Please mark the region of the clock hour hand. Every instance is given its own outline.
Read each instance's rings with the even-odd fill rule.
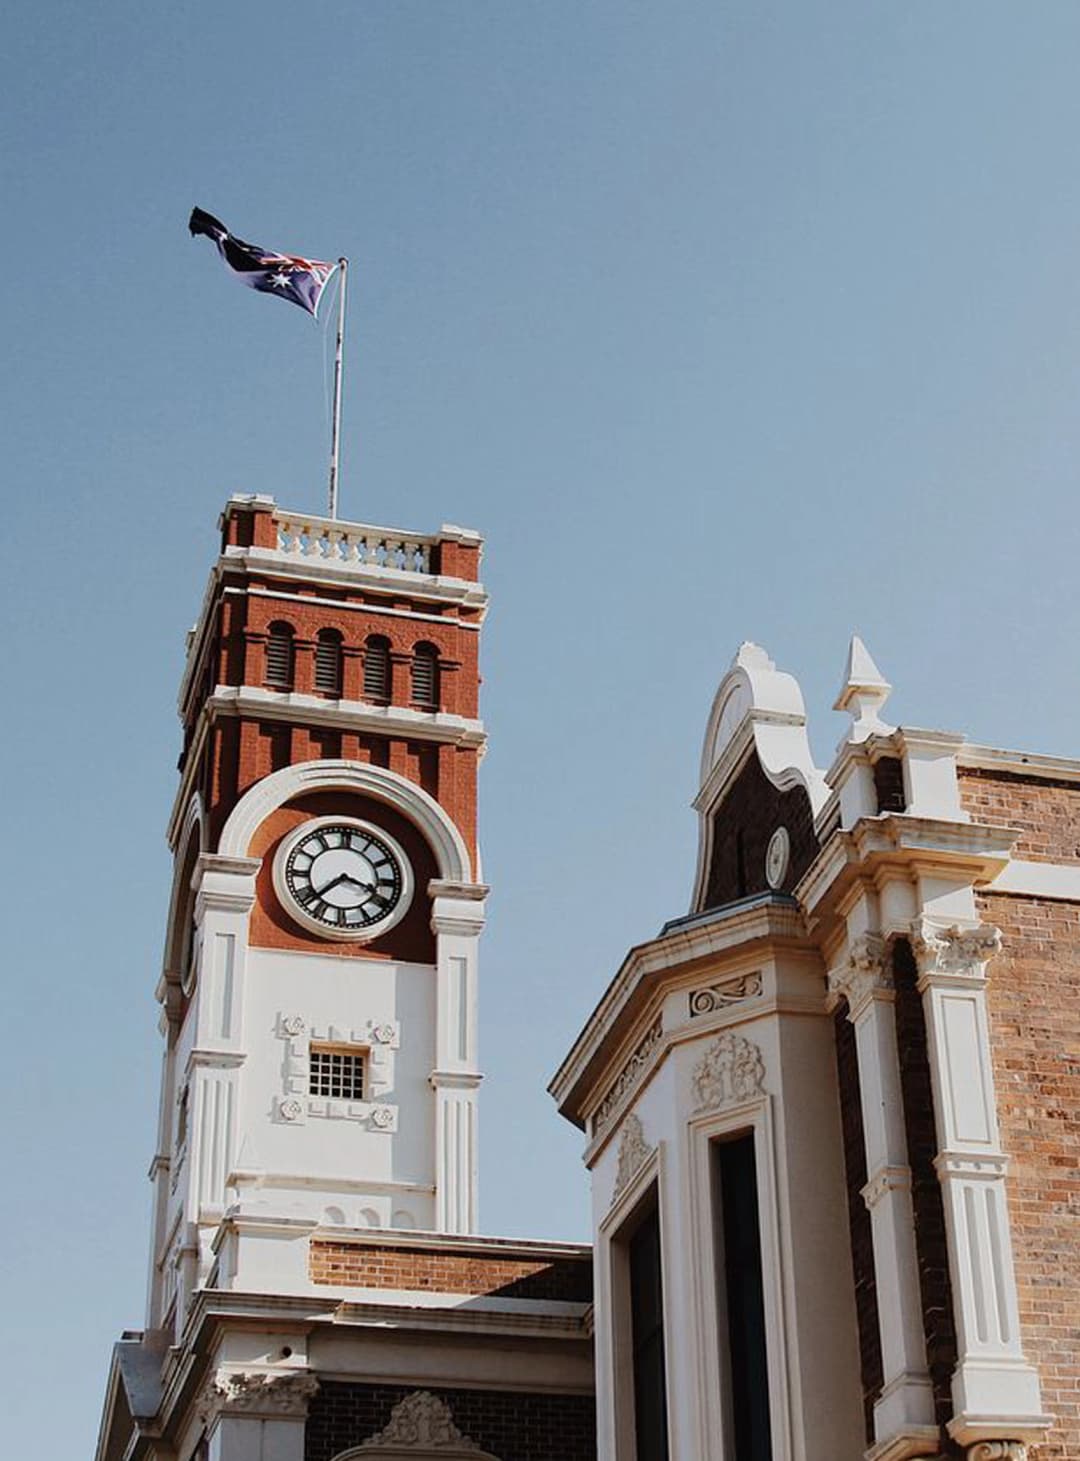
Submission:
[[[368,886],[361,883],[348,872],[342,872],[320,889],[316,890],[319,897],[323,897],[343,882],[351,883],[355,886],[362,888]]]

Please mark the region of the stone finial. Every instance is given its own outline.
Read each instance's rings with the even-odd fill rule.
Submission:
[[[896,728],[880,720],[879,712],[888,700],[892,690],[891,684],[885,680],[861,638],[853,633],[850,643],[845,674],[845,681],[833,708],[839,711],[848,711],[854,720],[848,738],[851,742],[864,740],[872,734],[888,735]]]

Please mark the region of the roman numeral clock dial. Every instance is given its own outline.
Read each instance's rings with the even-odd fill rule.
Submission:
[[[410,904],[413,887],[410,865],[399,845],[387,833],[365,822],[344,818],[320,818],[302,825],[282,842],[274,862],[274,884],[278,897],[293,920],[327,938],[361,941],[378,936],[398,922]]]

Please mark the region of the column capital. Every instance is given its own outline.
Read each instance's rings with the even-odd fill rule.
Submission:
[[[848,1005],[848,1018],[854,1022],[873,999],[894,999],[894,982],[886,941],[879,933],[865,933],[852,940],[849,946],[847,961],[829,972],[827,982],[827,1007],[832,1010],[845,998]]]
[[[967,1461],[1026,1461],[1028,1450],[1026,1443],[1011,1440],[1005,1441],[992,1440],[978,1442],[967,1449]]]
[[[911,942],[919,973],[919,989],[924,989],[929,985],[962,985],[966,987],[985,982],[984,965],[1000,951],[1002,943],[1000,930],[989,924],[966,927],[956,924],[945,926],[922,914],[911,925]]]
[[[223,1414],[265,1418],[306,1418],[309,1403],[320,1387],[316,1376],[302,1370],[250,1371],[219,1369],[210,1374],[198,1395],[197,1410],[200,1418],[209,1430]]]

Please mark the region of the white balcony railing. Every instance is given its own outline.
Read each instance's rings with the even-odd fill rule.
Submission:
[[[290,515],[276,510],[273,515],[279,551],[289,556],[338,564],[390,569],[411,573],[426,574],[431,572],[431,548],[438,539],[428,536],[408,536],[382,528],[338,522],[328,519]]]

